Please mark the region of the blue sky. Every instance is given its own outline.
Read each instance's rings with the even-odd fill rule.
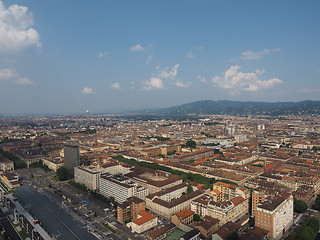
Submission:
[[[0,1],[0,114],[23,113],[80,113],[89,110],[93,112],[130,110],[165,107],[172,106],[204,99],[251,101],[281,101],[320,100],[320,1],[314,1],[232,1],[179,0],[173,1],[131,1],[105,1],[101,0],[91,1],[39,1],[33,0],[25,1]]]

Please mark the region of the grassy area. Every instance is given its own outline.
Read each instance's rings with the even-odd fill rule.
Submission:
[[[114,233],[115,231],[115,230],[106,224],[104,223],[102,223],[102,226],[106,228],[110,231]]]

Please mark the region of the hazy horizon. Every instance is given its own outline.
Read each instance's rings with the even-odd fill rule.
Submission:
[[[171,1],[99,1],[95,2],[55,1],[44,1],[0,0],[0,29],[3,33],[0,37],[0,115],[21,114],[53,114],[84,113],[88,109],[91,113],[155,109],[171,107],[206,99],[211,100],[251,101],[258,102],[297,102],[305,100],[320,100],[320,33],[316,30],[320,20],[320,2],[265,1],[260,2],[250,1]]]

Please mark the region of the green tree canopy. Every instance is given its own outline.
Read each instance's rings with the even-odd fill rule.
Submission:
[[[186,147],[191,148],[196,148],[196,142],[190,139],[188,141],[187,139],[186,146]]]
[[[69,175],[68,170],[64,167],[62,167],[58,169],[56,173],[57,179],[57,180],[62,181],[68,180],[69,179]]]
[[[306,211],[308,207],[306,203],[307,202],[305,202],[302,200],[297,200],[295,197],[294,199],[294,211],[300,213],[302,213]]]
[[[193,189],[191,184],[189,183],[188,182],[187,189],[187,194],[191,193],[192,191],[193,193]]]
[[[193,216],[193,220],[197,222],[200,221],[200,216],[198,214],[194,214]]]

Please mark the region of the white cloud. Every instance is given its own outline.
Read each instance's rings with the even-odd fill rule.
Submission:
[[[195,58],[196,56],[194,53],[190,52],[188,52],[186,56],[188,58]]]
[[[144,49],[140,44],[137,44],[133,46],[130,48],[130,51],[137,52],[141,52],[145,51],[145,47]]]
[[[41,46],[40,37],[38,33],[35,29],[31,27],[34,23],[33,15],[29,12],[27,7],[15,4],[10,6],[6,8],[1,0],[0,1],[0,52],[15,53],[20,51],[30,46],[34,45],[40,48]]]
[[[161,89],[165,88],[164,87],[163,80],[159,78],[153,77],[151,77],[150,80],[144,81],[141,83],[144,85],[142,89],[143,90]]]
[[[174,65],[171,69],[171,71],[168,66],[163,69],[159,71],[159,78],[163,79],[174,80],[176,77],[178,73],[178,69],[180,65],[181,64],[178,64]],[[159,69],[159,67],[156,68]]]
[[[270,53],[271,52],[279,52],[280,50],[280,48],[275,48],[277,49],[268,50],[270,49],[265,49],[261,51],[257,52],[249,51],[242,52],[240,57],[239,58],[243,60],[256,60],[260,59],[263,55],[266,55]]]
[[[84,87],[82,91],[83,94],[93,94],[93,89],[88,87]]]
[[[7,69],[0,69],[0,80],[9,80],[19,85],[35,85],[35,83],[31,80],[28,78],[24,77],[20,77],[20,75],[15,69],[11,69],[5,68]]]
[[[225,71],[222,77],[218,76],[212,78],[212,82],[214,85],[224,89],[229,89],[230,93],[234,95],[243,92],[250,92],[257,91],[270,88],[277,84],[283,83],[281,82],[283,81],[277,78],[273,78],[268,80],[261,80],[260,77],[264,72],[264,70],[256,70],[255,72],[247,73],[240,72],[239,69],[242,68],[238,65],[232,65],[229,69]]]
[[[19,77],[19,74],[17,73],[15,69],[11,69],[5,68],[7,69],[0,69],[0,80],[10,79],[14,78]]]
[[[120,83],[118,82],[114,82],[116,83],[111,84],[111,87],[115,89],[119,89],[117,90],[121,89]]]
[[[174,84],[173,82],[173,85],[183,88],[187,88],[193,84],[189,81],[190,82],[182,82],[181,80],[177,80]]]
[[[35,83],[31,80],[28,78],[20,77],[22,78],[19,78],[16,80],[15,81],[16,84],[21,85],[35,85]]]
[[[205,48],[203,46],[199,46],[195,48],[198,50],[203,50]]]
[[[170,68],[169,66],[168,66],[162,69],[158,66],[157,65],[156,70],[159,72],[155,75],[157,76],[152,77],[148,80],[146,80],[142,81],[142,86],[143,84],[142,90],[165,89],[165,84],[170,84],[176,86],[185,88],[190,86],[192,82],[183,82],[179,79],[177,80],[178,71],[180,64],[177,64]]]
[[[206,77],[204,77],[200,75],[199,75],[195,78],[197,79],[201,82],[203,83],[207,83],[207,81]]]
[[[108,52],[100,52],[98,55],[99,59],[100,58],[104,57],[108,55]]]

